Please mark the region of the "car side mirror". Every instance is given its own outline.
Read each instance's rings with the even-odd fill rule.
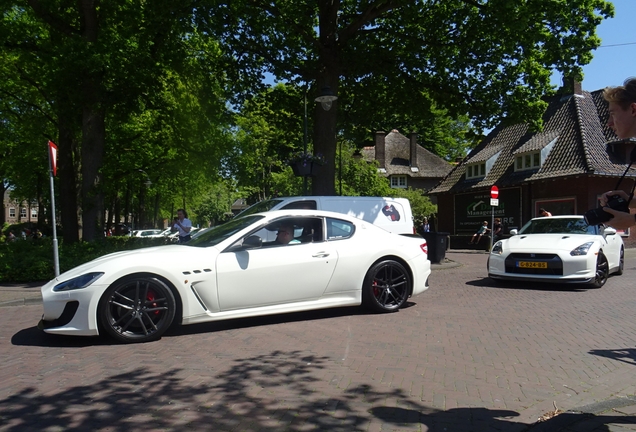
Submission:
[[[611,227],[605,227],[603,231],[603,234],[606,235],[615,235],[617,232],[615,228]]]
[[[253,235],[244,239],[242,246],[245,249],[259,248],[262,247],[262,240],[259,236],[255,235]]]
[[[518,230],[517,229],[513,229],[508,233],[513,236],[518,234]]]

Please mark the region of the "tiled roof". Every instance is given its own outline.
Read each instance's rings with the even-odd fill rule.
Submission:
[[[550,132],[542,132],[538,133],[529,139],[526,143],[522,145],[513,152],[514,155],[518,154],[540,150],[542,149],[558,137],[558,131],[552,131]]]
[[[443,178],[451,171],[452,165],[446,161],[418,144],[416,145],[417,153],[417,170],[412,170],[410,164],[410,143],[409,138],[401,134],[397,131],[393,130],[385,136],[385,163],[386,175],[408,175],[414,178]],[[372,160],[376,159],[375,147],[366,147],[362,149],[362,154],[365,160]]]
[[[602,89],[591,93],[583,91],[581,95],[557,96],[549,101],[549,105],[543,117],[544,129],[540,132],[531,132],[525,124],[496,128],[457,166],[429,193],[457,192],[494,186],[510,186],[531,181],[578,175],[620,176],[626,168],[625,162],[607,151],[606,142],[617,139],[614,132],[606,126],[608,115],[607,103],[602,96]],[[555,144],[540,168],[532,170],[514,172],[515,154],[542,149],[556,138]],[[485,161],[498,152],[500,153],[490,170],[484,178],[465,180],[466,164]]]

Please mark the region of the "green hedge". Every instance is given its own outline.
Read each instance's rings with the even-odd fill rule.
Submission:
[[[55,277],[52,239],[48,237],[36,240],[29,239],[0,244],[0,283],[20,283],[49,280]],[[58,246],[60,271],[62,273],[82,264],[104,255],[118,251],[131,250],[160,245],[171,244],[169,239],[153,238],[117,237],[107,237],[94,242],[81,242],[67,245],[60,241]]]

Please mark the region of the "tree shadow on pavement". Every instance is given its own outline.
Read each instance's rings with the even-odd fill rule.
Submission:
[[[218,372],[204,365],[188,368],[177,367],[157,372],[160,367],[149,364],[84,385],[65,386],[60,383],[80,379],[75,371],[56,370],[56,378],[45,381],[22,380],[20,376],[5,382],[5,388],[15,389],[12,394],[0,400],[0,416],[3,432],[54,430],[84,431],[89,430],[161,430],[180,431],[205,430],[224,431],[258,431],[269,430],[294,431],[315,430],[341,432],[358,432],[384,429],[387,423],[394,425],[426,424],[430,430],[479,431],[497,430],[514,431],[527,430],[528,425],[514,422],[517,412],[482,408],[464,408],[444,411],[409,401],[420,400],[399,389],[378,388],[371,385],[351,382],[350,377],[339,374],[333,360],[299,351],[273,351],[266,354],[230,361],[226,368]]]
[[[593,355],[607,358],[620,361],[632,365],[636,365],[636,348],[623,348],[625,349],[605,350],[590,350],[589,353]]]

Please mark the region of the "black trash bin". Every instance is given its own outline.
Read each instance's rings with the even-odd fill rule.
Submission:
[[[448,243],[449,232],[423,232],[423,238],[427,241],[428,251],[428,259],[433,263],[440,263],[444,260],[447,247]]]

